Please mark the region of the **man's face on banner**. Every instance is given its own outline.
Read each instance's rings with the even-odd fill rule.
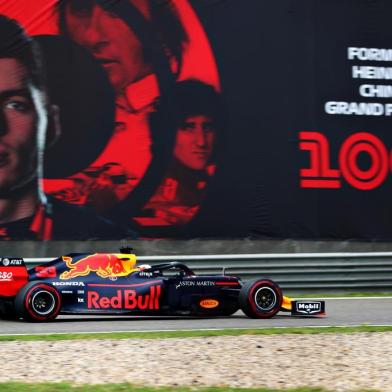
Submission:
[[[25,184],[37,175],[37,114],[32,95],[32,91],[28,81],[28,75],[26,69],[18,60],[11,58],[0,58],[0,103],[1,107],[0,120],[0,192],[7,192]]]
[[[212,153],[215,136],[215,130],[212,119],[211,117],[204,115],[194,115],[186,118],[184,122],[180,126],[177,131],[175,148],[174,149],[174,156],[182,163],[186,166],[194,170],[201,170],[206,168]]]
[[[93,4],[89,8],[83,9],[74,9],[71,4],[66,7],[65,19],[70,36],[74,41],[88,49],[91,53],[102,65],[106,71],[113,86],[117,93],[121,92],[128,84],[137,80],[147,75],[150,71],[150,65],[145,63],[143,49],[141,43],[135,34],[123,20],[115,14],[105,10],[97,4]]]

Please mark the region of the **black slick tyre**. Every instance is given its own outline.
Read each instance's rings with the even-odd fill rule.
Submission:
[[[30,282],[21,289],[18,293],[15,300],[15,307],[17,315],[27,321],[40,322],[46,322],[54,320],[60,312],[61,306],[61,298],[59,293],[53,286],[40,282]]]
[[[239,304],[242,311],[250,318],[270,318],[277,314],[281,308],[283,297],[282,291],[278,284],[269,279],[257,279],[246,282],[241,289],[239,297]]]

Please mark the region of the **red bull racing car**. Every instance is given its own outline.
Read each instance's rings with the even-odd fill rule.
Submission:
[[[223,274],[203,276],[197,275],[185,264],[178,262],[137,266],[136,257],[128,248],[118,253],[70,254],[27,270],[23,258],[0,258],[0,311],[3,317],[12,317],[29,321],[44,322],[53,320],[60,314],[152,315],[209,316],[228,316],[240,309],[250,318],[271,318],[280,311],[291,312],[292,315],[307,316],[319,316],[325,314],[325,301],[296,301],[284,296],[278,284],[266,277],[243,282],[240,278]]]

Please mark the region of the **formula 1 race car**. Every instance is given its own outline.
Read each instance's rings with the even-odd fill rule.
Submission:
[[[43,322],[53,320],[60,314],[150,315],[165,316],[229,316],[240,309],[250,318],[270,318],[280,311],[286,311],[298,316],[317,316],[325,314],[325,301],[296,301],[284,296],[278,284],[268,278],[263,278],[242,282],[240,278],[223,274],[203,276],[197,275],[185,264],[178,262],[172,262],[154,265],[144,265],[136,266],[136,256],[126,248],[119,253],[69,254],[27,270],[23,258],[0,258],[0,310],[4,318],[20,318],[30,321]]]

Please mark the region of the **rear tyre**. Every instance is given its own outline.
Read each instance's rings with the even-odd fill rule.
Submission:
[[[61,306],[61,298],[59,293],[53,286],[39,282],[31,282],[23,287],[18,293],[15,300],[15,307],[17,315],[27,321],[40,322],[46,322],[54,320],[60,312]]]
[[[239,297],[239,304],[242,311],[250,318],[270,318],[277,314],[281,308],[283,297],[282,291],[276,283],[268,279],[257,279],[246,282],[241,289]]]

